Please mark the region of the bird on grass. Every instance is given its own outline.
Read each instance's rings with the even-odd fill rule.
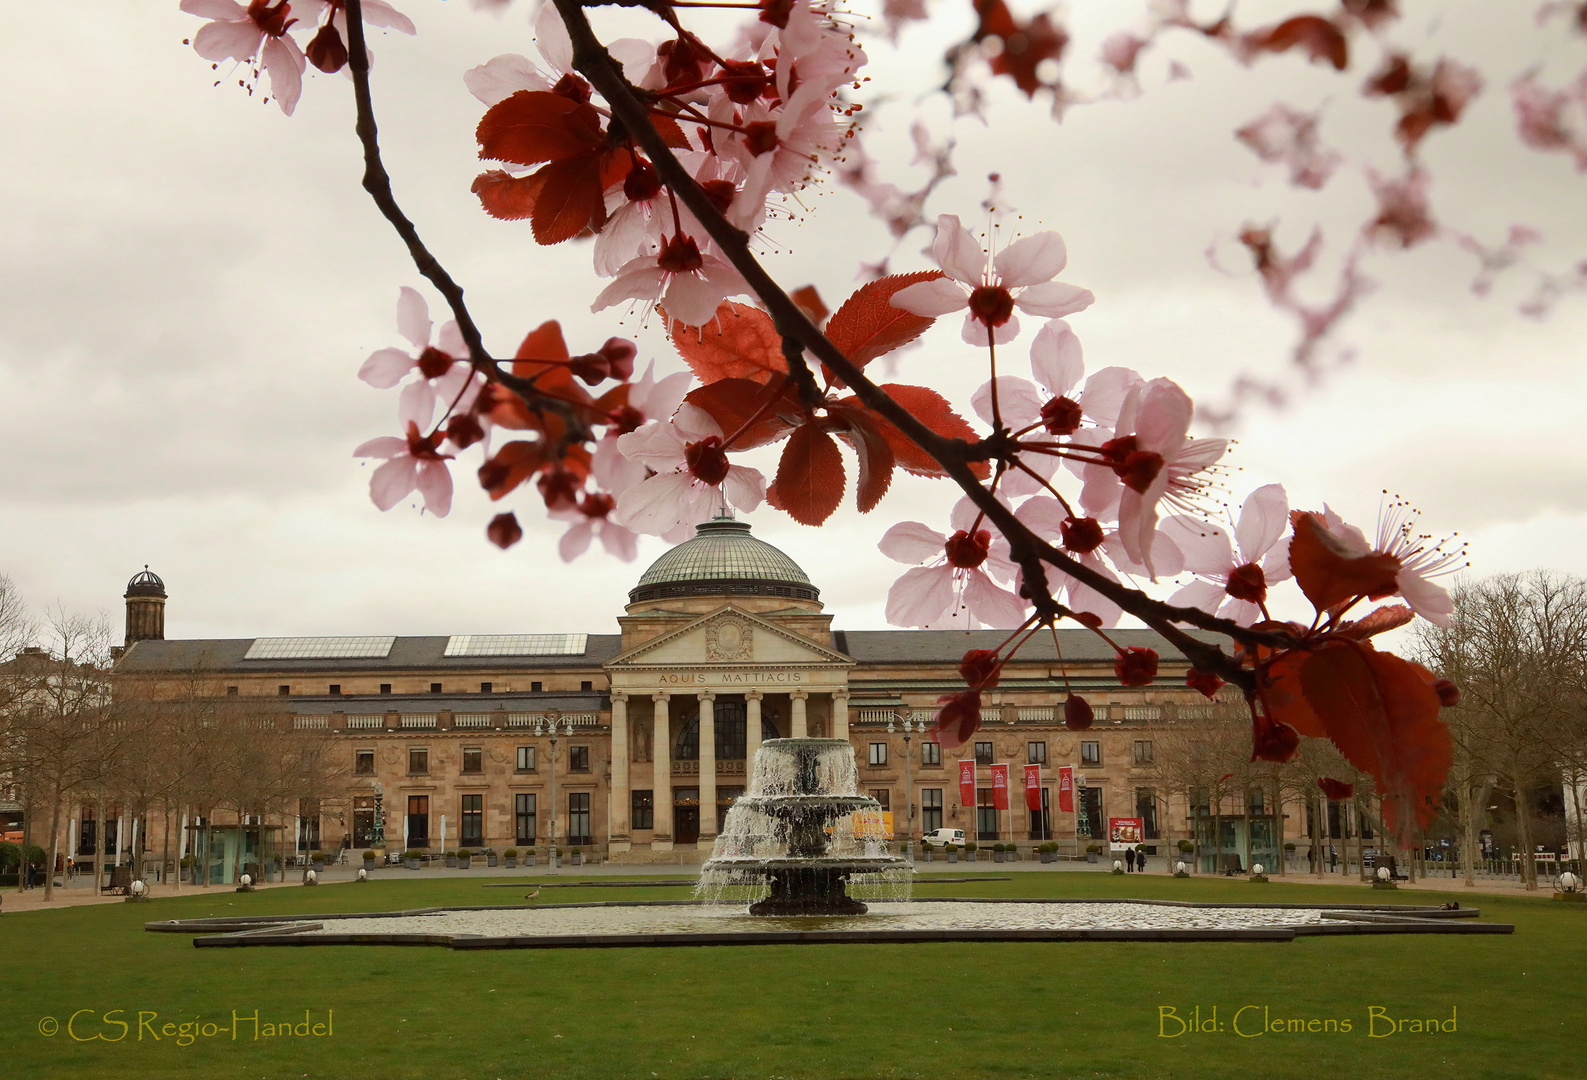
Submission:
[[[537,898],[540,892],[540,888],[537,888],[524,896],[526,900],[532,900]]]

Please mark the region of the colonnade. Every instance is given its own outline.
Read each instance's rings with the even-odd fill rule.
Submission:
[[[655,850],[672,850],[675,834],[672,763],[671,704],[675,692],[660,690],[648,694],[653,704],[651,748],[653,818],[651,847]],[[629,704],[635,692],[612,690],[612,760],[609,838],[613,850],[628,850],[632,834],[632,778]],[[701,807],[699,846],[708,849],[716,838],[717,775],[716,700],[720,692],[714,688],[695,691],[699,712],[699,802]],[[746,770],[752,763],[761,745],[763,689],[742,691],[746,706]],[[849,730],[849,696],[845,689],[816,690],[831,696],[831,737],[847,739]],[[790,689],[790,737],[807,737],[810,689]]]

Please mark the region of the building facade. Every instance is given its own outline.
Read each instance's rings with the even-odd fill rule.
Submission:
[[[251,700],[283,726],[320,740],[337,769],[331,789],[274,828],[300,851],[385,848],[428,851],[561,845],[616,862],[698,862],[708,853],[764,739],[803,735],[847,738],[855,749],[862,789],[890,812],[898,839],[944,827],[963,829],[967,838],[1030,847],[1049,840],[1078,855],[1093,843],[1107,848],[1110,817],[1143,818],[1145,845],[1154,851],[1196,831],[1197,807],[1158,788],[1160,734],[1207,718],[1209,705],[1183,684],[1187,663],[1153,632],[1112,632],[1119,645],[1149,645],[1162,655],[1160,677],[1150,688],[1126,688],[1117,681],[1112,647],[1086,630],[1037,635],[1025,644],[983,701],[982,728],[964,748],[945,750],[924,732],[941,696],[964,689],[957,667],[967,648],[997,648],[1006,632],[933,630],[852,631],[833,628],[816,586],[794,561],[734,520],[715,520],[666,553],[641,575],[615,633],[170,640],[163,636],[165,589],[147,570],[128,586],[128,641],[115,676],[157,686],[202,678],[212,693]],[[1265,829],[1261,804],[1226,816],[1219,829],[1239,828],[1231,849],[1272,866],[1280,834],[1270,801]],[[1071,689],[1091,702],[1097,718],[1089,731],[1069,731],[1061,706]],[[1060,810],[1058,769],[1070,765],[1084,778],[1072,811]],[[1013,780],[1009,809],[994,807],[991,764],[1008,762]],[[1040,810],[1027,809],[1020,777],[1026,764],[1040,765]],[[960,760],[976,761],[975,800],[961,798]],[[142,833],[160,851],[160,823],[149,822]]]

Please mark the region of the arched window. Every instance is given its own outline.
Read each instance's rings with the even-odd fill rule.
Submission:
[[[761,737],[762,741],[777,739],[782,737],[777,728],[777,714],[773,713],[762,713],[761,730]]]
[[[699,718],[697,712],[695,715],[685,718],[679,730],[674,750],[674,760],[699,760]]]

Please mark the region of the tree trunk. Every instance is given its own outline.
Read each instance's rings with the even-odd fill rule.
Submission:
[[[95,839],[93,855],[94,863],[94,884],[96,896],[102,890],[103,886],[102,878],[103,856],[108,842],[106,824],[104,817],[103,799],[98,799],[96,803],[96,820]]]
[[[52,867],[57,856],[59,843],[58,835],[62,793],[58,784],[54,787],[51,811],[51,843],[50,862]],[[51,902],[53,898],[53,873],[46,876],[45,887],[45,903]]]
[[[1275,783],[1276,816],[1275,821],[1277,856],[1279,863],[1280,876],[1287,876],[1287,853],[1285,849],[1285,819],[1282,789],[1281,785]]]
[[[1515,796],[1516,817],[1521,861],[1520,870],[1521,880],[1526,891],[1536,891],[1538,887],[1537,882],[1535,861],[1532,856],[1532,834],[1530,818],[1530,801],[1525,783],[1517,776],[1513,781]]]
[[[31,793],[26,786],[20,794],[23,818],[22,831],[21,859],[19,867],[19,893],[25,889],[28,881],[27,868],[27,857],[30,845],[33,816],[29,812]],[[53,861],[48,868],[47,880],[53,880]]]
[[[164,881],[164,874],[171,865],[170,851],[171,843],[171,806],[168,797],[163,803],[163,837],[161,857],[161,872],[162,884]],[[180,878],[179,867],[176,875],[178,882]]]
[[[1463,788],[1460,812],[1462,831],[1461,851],[1462,855],[1464,886],[1468,888],[1474,887],[1474,869],[1476,850],[1476,819],[1475,810],[1478,798],[1475,784],[1468,779]]]

